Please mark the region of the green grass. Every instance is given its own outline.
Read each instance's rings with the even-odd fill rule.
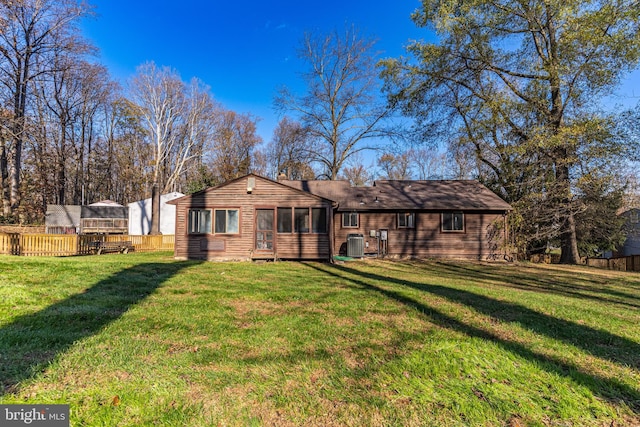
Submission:
[[[350,262],[335,266],[317,263],[207,263],[174,261],[167,253],[58,258],[0,257],[0,403],[70,403],[72,426],[340,425],[527,426],[583,426],[640,425],[640,275],[574,267],[446,262]]]

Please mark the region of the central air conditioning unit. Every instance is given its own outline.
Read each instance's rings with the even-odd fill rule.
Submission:
[[[360,258],[364,257],[364,238],[363,234],[348,234],[347,239],[347,257]]]

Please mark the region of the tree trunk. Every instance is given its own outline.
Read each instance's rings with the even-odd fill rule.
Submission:
[[[560,263],[565,264],[578,264],[580,261],[580,257],[577,244],[576,225],[575,218],[573,213],[571,195],[571,184],[569,174],[569,167],[562,163],[566,162],[567,154],[565,149],[561,150],[564,155],[560,156],[559,165],[556,166],[556,182],[559,192],[557,205],[560,213],[559,219],[562,223],[560,232],[561,246],[561,254]]]
[[[2,209],[2,215],[7,217],[11,213],[10,209],[10,205],[9,176],[8,167],[6,146],[6,142],[3,137],[0,141],[0,194]]]
[[[17,78],[14,97],[13,142],[9,155],[10,202],[10,209],[12,214],[16,214],[21,203],[20,185],[22,165],[22,154],[24,137],[26,129],[26,120],[25,116],[27,99],[27,89],[30,79],[30,68],[31,54],[29,51],[24,58],[24,64],[21,71],[16,74]]]
[[[157,235],[161,234],[160,229],[160,194],[158,182],[154,182],[152,188],[152,196],[151,198],[152,208],[151,225],[149,234],[153,235]]]
[[[57,198],[58,204],[65,205],[66,203],[66,187],[67,183],[64,158],[59,158],[57,164],[58,162],[57,179]]]
[[[16,214],[21,203],[20,184],[21,161],[22,153],[22,137],[16,137],[9,153],[10,166],[9,167],[9,179],[10,201],[10,214]]]
[[[581,261],[577,244],[576,225],[573,212],[569,212],[567,216],[564,229],[561,235],[561,251],[560,264],[577,264]]]

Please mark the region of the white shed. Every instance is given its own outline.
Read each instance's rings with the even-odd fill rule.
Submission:
[[[152,207],[151,198],[127,204],[129,209],[129,235],[145,235],[149,233],[151,226]],[[175,234],[175,221],[176,209],[175,205],[168,205],[167,202],[178,198],[185,195],[177,191],[160,196],[160,232],[163,234]]]

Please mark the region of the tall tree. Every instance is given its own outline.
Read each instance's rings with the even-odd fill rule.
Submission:
[[[8,214],[16,213],[21,203],[20,181],[22,166],[23,145],[28,131],[27,115],[32,83],[35,79],[42,77],[51,72],[56,62],[51,60],[53,53],[57,55],[66,52],[86,51],[89,46],[78,37],[77,25],[80,18],[91,12],[87,4],[72,0],[21,0],[0,3],[0,19],[5,27],[0,32],[0,86],[3,105],[7,105],[12,113],[12,117],[5,130],[10,136],[0,148],[0,167],[8,169],[0,171],[2,177],[3,213]]]
[[[53,193],[53,200],[43,200],[43,203],[69,204],[81,204],[84,185],[89,184],[92,171],[88,169],[88,159],[94,149],[95,128],[99,108],[107,102],[108,93],[112,90],[109,80],[104,78],[108,74],[103,66],[91,64],[81,59],[67,55],[54,58],[56,66],[47,79],[38,80],[35,84],[35,101],[36,109],[33,113],[34,121],[39,125],[32,127],[27,146],[33,148],[26,153],[34,158],[30,160],[39,168],[38,179],[42,189],[53,185],[53,192],[49,188],[41,194]]]
[[[375,60],[374,41],[363,37],[352,27],[341,34],[336,31],[327,35],[305,34],[299,54],[309,68],[303,76],[307,89],[304,95],[296,95],[286,88],[281,90],[275,100],[276,107],[294,115],[310,133],[315,142],[312,152],[314,161],[321,164],[325,178],[335,180],[346,161],[356,153],[372,148],[376,138],[387,136],[392,134],[385,121],[389,115],[389,110],[379,97],[379,83]],[[365,141],[372,141],[371,145],[365,145]]]
[[[267,156],[271,177],[275,178],[281,174],[284,174],[288,180],[315,179],[315,173],[311,166],[313,145],[309,131],[298,122],[291,119],[285,116],[279,122],[273,134],[272,139],[267,148]]]
[[[417,178],[421,180],[434,179],[442,179],[451,174],[449,162],[445,153],[438,153],[437,151],[424,147],[409,150],[408,155]]]
[[[371,185],[375,178],[375,165],[372,163],[366,167],[364,158],[360,153],[351,157],[345,164],[338,178],[339,179],[348,181],[353,186],[364,186]]]
[[[365,186],[370,185],[374,178],[370,171],[366,166],[361,163],[353,163],[344,167],[339,178],[340,179],[348,181],[352,186]]]
[[[222,109],[216,117],[212,149],[207,155],[207,162],[215,177],[215,184],[223,183],[241,176],[253,171],[254,155],[255,148],[263,141],[257,134],[257,118],[249,114],[239,114],[233,111]]]
[[[96,198],[107,198],[121,202],[145,199],[149,194],[149,184],[153,172],[149,170],[149,165],[153,164],[153,147],[146,142],[146,133],[139,107],[116,92],[112,94],[108,103],[104,106],[102,115],[104,122],[101,131],[101,141],[91,162],[95,169],[96,175],[94,181],[95,187],[90,185],[89,200]]]
[[[200,155],[203,143],[210,135],[212,126],[208,124],[211,120],[209,116],[213,110],[213,103],[207,91],[196,79],[188,87],[182,81],[176,71],[168,67],[157,67],[153,61],[140,66],[130,85],[130,92],[139,109],[139,113],[154,153],[153,160],[151,189],[152,201],[152,212],[151,233],[159,233],[160,195],[173,188],[192,161]]]
[[[410,166],[411,160],[409,151],[406,151],[398,154],[394,154],[390,152],[383,153],[378,159],[378,165],[382,172],[382,178],[390,180],[404,180],[411,179],[412,175]]]
[[[459,131],[458,143],[473,146],[480,162],[509,195],[529,191],[519,183],[534,179],[536,190],[553,209],[553,222],[562,251],[561,262],[574,263],[579,261],[576,215],[578,208],[575,180],[579,173],[578,154],[591,148],[605,158],[611,153],[594,149],[606,142],[594,137],[593,129],[607,121],[593,111],[596,101],[610,91],[625,73],[637,65],[640,54],[640,3],[630,0],[534,0],[527,2],[511,0],[476,0],[461,2],[454,0],[423,0],[421,8],[414,13],[413,20],[419,26],[436,30],[438,43],[415,42],[408,48],[416,60],[406,59],[385,61],[385,75],[392,102],[396,102],[424,124],[438,120]],[[620,146],[608,145],[617,150]]]

